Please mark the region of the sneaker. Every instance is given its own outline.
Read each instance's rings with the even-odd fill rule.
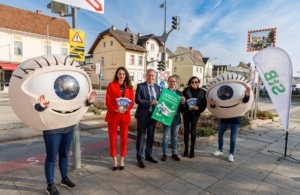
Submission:
[[[75,184],[67,177],[66,179],[62,179],[60,184],[61,186],[66,187],[70,189],[72,189],[76,188],[76,184]]]
[[[215,156],[222,156],[223,154],[224,153],[219,150],[216,151],[212,154]]]
[[[60,195],[60,193],[56,188],[54,184],[50,185],[52,186],[47,187],[46,192],[48,195]]]
[[[234,160],[233,155],[231,154],[229,154],[228,160],[229,162],[233,162]]]

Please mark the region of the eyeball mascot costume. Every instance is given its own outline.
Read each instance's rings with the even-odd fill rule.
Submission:
[[[245,94],[246,87],[250,87],[249,82],[243,76],[232,73],[225,73],[217,76],[208,82],[206,89],[207,103],[207,109],[214,115],[219,118],[230,118],[234,117],[243,116],[251,107],[253,100],[253,91],[251,90],[250,94],[250,98],[247,103],[243,103],[243,99]],[[212,108],[209,102],[212,97],[216,102],[216,107]]]
[[[88,108],[86,105],[87,98],[92,89],[91,82],[87,73],[83,70],[82,70],[77,62],[64,55],[46,55],[27,60],[20,64],[17,69],[13,72],[10,82],[9,93],[9,97],[12,108],[18,117],[29,127],[35,130],[50,130],[69,126],[77,124],[85,113],[86,113]],[[48,108],[41,112],[37,111],[34,106],[38,103],[38,97],[43,93],[50,103]]]

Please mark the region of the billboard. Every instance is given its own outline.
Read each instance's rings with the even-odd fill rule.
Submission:
[[[254,30],[248,31],[247,50],[247,52],[259,51],[270,46],[275,46],[276,42],[276,28],[266,28],[268,29],[264,29]]]

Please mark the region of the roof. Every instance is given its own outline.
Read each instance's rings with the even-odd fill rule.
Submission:
[[[34,12],[29,11],[1,4],[0,5],[0,28],[9,29],[24,32],[38,34],[43,35],[47,35],[47,23],[48,27],[49,36],[54,37],[65,39],[69,39],[69,32],[70,26],[65,19],[62,19],[49,16],[43,15],[40,11]]]
[[[108,35],[114,37],[125,49],[130,50],[145,52],[147,51],[143,46],[139,44],[139,36],[136,34],[131,33],[130,29],[127,26],[126,29],[124,31],[116,29],[115,25],[114,27],[113,25],[112,27],[100,33],[99,34],[91,47],[88,53],[89,54],[93,54],[94,50],[99,43],[102,37],[106,35]],[[130,38],[131,34],[134,38],[135,42],[133,43],[130,42]]]
[[[196,50],[191,49],[193,48],[188,48],[180,46],[178,47],[177,47],[176,51],[181,51],[180,53],[176,53],[175,56],[178,55],[182,53],[191,53],[191,55],[187,55],[186,57],[190,59],[192,62],[192,64],[196,65],[200,65],[204,66],[205,64],[203,60],[204,56],[202,55],[200,51]]]

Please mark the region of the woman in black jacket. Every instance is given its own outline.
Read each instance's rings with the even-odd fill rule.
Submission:
[[[184,139],[185,149],[183,155],[183,157],[188,157],[193,158],[194,156],[194,150],[196,139],[196,128],[200,114],[206,109],[206,104],[207,104],[205,91],[200,88],[199,89],[200,80],[197,76],[193,76],[189,79],[188,83],[188,87],[184,88],[183,95],[186,99],[186,103],[184,109],[183,117],[184,125]],[[190,153],[189,152],[189,134],[191,134],[191,138]]]

